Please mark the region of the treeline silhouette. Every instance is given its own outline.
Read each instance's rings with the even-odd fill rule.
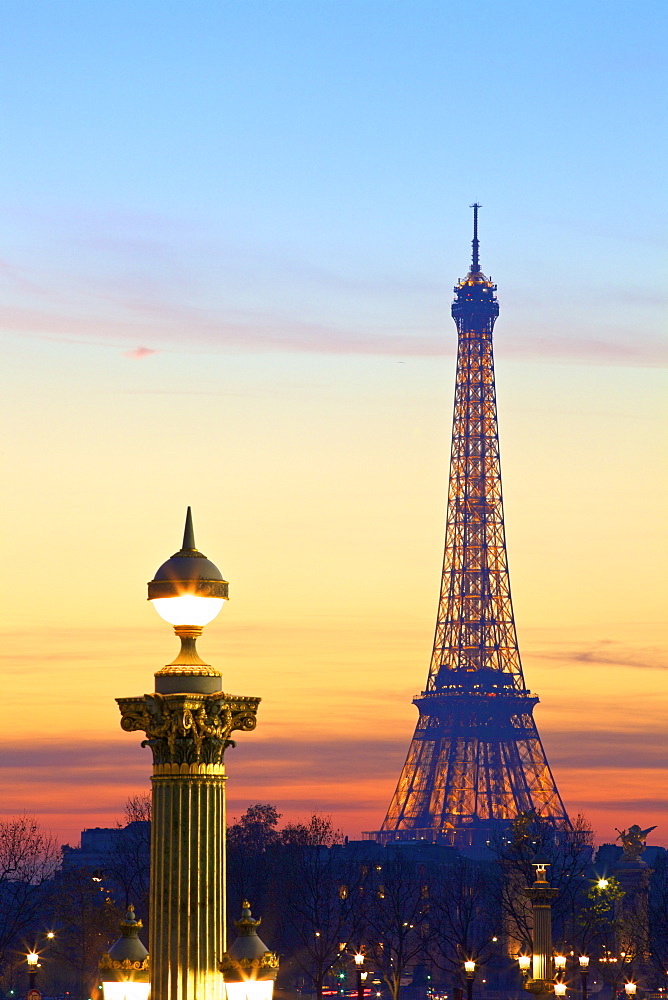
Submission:
[[[531,951],[531,906],[523,890],[535,878],[531,860],[538,852],[550,858],[549,879],[560,890],[553,907],[554,948],[566,955],[590,955],[590,981],[603,983],[603,997],[614,998],[628,978],[636,980],[647,990],[665,988],[668,963],[668,867],[664,850],[653,863],[648,902],[624,900],[622,888],[609,872],[605,889],[597,881],[605,872],[594,864],[591,832],[581,816],[570,829],[556,831],[532,813],[519,818],[508,833],[491,842],[485,860],[469,859],[450,847],[418,843],[382,847],[372,842],[348,842],[327,815],[314,814],[305,821],[280,825],[281,815],[274,804],[255,804],[228,827],[228,921],[230,941],[244,900],[249,899],[255,916],[262,916],[261,937],[282,957],[278,986],[321,996],[333,987],[350,993],[356,986],[352,955],[363,950],[373,990],[395,1000],[424,1000],[430,987],[464,985],[463,960],[476,960],[476,990],[521,990],[515,955]],[[130,902],[145,924],[141,935],[148,947],[150,838],[150,797],[130,799],[109,849],[96,867],[80,863],[76,849],[62,852],[33,818],[22,816],[0,822],[0,992],[9,1000],[25,995],[27,984],[25,956],[33,948],[41,954],[38,985],[44,995],[72,1000],[97,999],[99,957],[119,935],[118,922]]]

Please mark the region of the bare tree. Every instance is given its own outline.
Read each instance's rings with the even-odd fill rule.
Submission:
[[[115,906],[111,895],[90,869],[72,867],[60,871],[56,879],[53,918],[58,932],[53,944],[53,954],[72,969],[75,979],[75,988],[79,1000],[84,1000],[92,995],[90,991],[98,975],[97,969],[100,956],[119,935],[118,925],[122,910]]]
[[[59,867],[61,858],[59,847],[55,839],[41,828],[34,816],[22,815],[0,821],[0,966],[4,966],[10,950],[30,928],[36,924],[38,913],[43,908],[48,884]]]
[[[502,834],[491,842],[490,848],[498,863],[496,867],[496,885],[489,887],[495,894],[501,908],[505,932],[518,949],[530,948],[532,937],[532,908],[523,890],[534,882],[535,874],[531,861],[538,853],[549,858],[548,879],[559,891],[552,908],[552,917],[555,942],[575,940],[577,936],[579,911],[590,883],[587,879],[593,848],[593,835],[586,819],[579,814],[571,825],[557,828],[534,813],[526,813],[517,818],[508,834]]]
[[[367,950],[390,990],[393,1000],[399,1000],[402,978],[417,961],[428,957],[431,933],[429,888],[424,867],[396,854],[380,864],[374,866],[375,877],[368,891],[365,910]]]
[[[344,837],[342,831],[334,828],[332,822],[332,817],[314,813],[307,823],[296,823],[288,824],[279,832],[279,840],[282,845],[294,845],[330,847],[334,845],[343,843]]]
[[[271,907],[273,868],[268,862],[268,851],[279,843],[279,835],[276,828],[281,815],[272,804],[255,804],[250,806],[240,819],[227,828],[227,902],[230,921],[238,918],[242,903],[246,898],[257,908],[262,907],[266,928]]]
[[[148,921],[150,865],[151,811],[151,798],[148,793],[128,798],[125,808],[125,824],[119,823],[118,835],[103,864],[103,871],[113,888],[116,901],[125,908],[132,903],[146,925]]]
[[[272,853],[274,858],[279,858],[284,881],[285,905],[283,909],[282,934],[284,941],[289,942],[295,963],[312,982],[317,996],[321,999],[326,979],[340,958],[348,942],[360,935],[363,917],[359,899],[362,878],[359,864],[342,858],[335,845],[342,839],[341,834],[333,828],[331,818],[314,814],[307,824],[290,824],[281,834],[282,846]]]
[[[501,931],[501,914],[498,902],[490,888],[494,883],[490,875],[490,866],[460,856],[432,874],[430,889],[430,901],[429,918],[432,930],[430,955],[439,970],[455,974],[461,980],[464,961],[471,959],[481,968],[494,957],[493,945]]]

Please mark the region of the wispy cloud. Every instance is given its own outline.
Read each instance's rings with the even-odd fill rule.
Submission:
[[[580,768],[584,770],[608,768],[623,769],[665,769],[665,737],[662,730],[650,729],[609,730],[593,729],[543,730],[542,735],[547,748],[550,762],[553,767]]]
[[[608,667],[613,665],[645,670],[657,670],[662,671],[668,669],[664,650],[659,647],[648,647],[632,649],[607,640],[602,640],[584,648],[566,646],[558,650],[545,650],[532,652],[533,658]]]
[[[124,352],[124,356],[131,359],[140,360],[158,353],[156,350],[144,346],[140,346],[132,350]]]
[[[457,345],[448,315],[449,289],[420,272],[410,275],[370,268],[358,274],[353,266],[318,265],[308,260],[291,259],[279,252],[217,243],[186,227],[186,255],[178,226],[166,219],[86,219],[79,232],[74,224],[65,239],[65,265],[53,254],[48,266],[5,262],[0,268],[4,304],[0,310],[0,329],[20,336],[120,347],[129,359],[140,360],[159,350],[187,348],[192,351],[289,352],[429,358],[453,354]],[[521,316],[534,315],[535,310],[525,306],[514,329],[501,330],[497,350],[508,358],[585,363],[650,366],[668,364],[666,346],[645,329],[624,328],[622,322],[592,325],[585,314],[585,332],[571,326],[567,337],[560,326],[522,329]]]

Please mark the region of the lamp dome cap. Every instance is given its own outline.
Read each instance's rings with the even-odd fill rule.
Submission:
[[[201,597],[209,597],[228,600],[228,585],[217,566],[196,548],[194,536],[191,508],[188,506],[182,547],[158,568],[153,579],[148,585],[148,599],[152,600],[157,598],[174,597],[188,592]]]

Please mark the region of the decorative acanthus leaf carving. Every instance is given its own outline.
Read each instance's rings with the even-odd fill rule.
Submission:
[[[126,732],[143,731],[147,738],[142,744],[150,746],[155,764],[176,763],[222,763],[224,750],[235,742],[229,737],[234,730],[251,731],[256,727],[256,713],[260,698],[230,696],[223,694],[167,694],[153,693],[142,697],[117,699],[121,713],[121,726]]]

